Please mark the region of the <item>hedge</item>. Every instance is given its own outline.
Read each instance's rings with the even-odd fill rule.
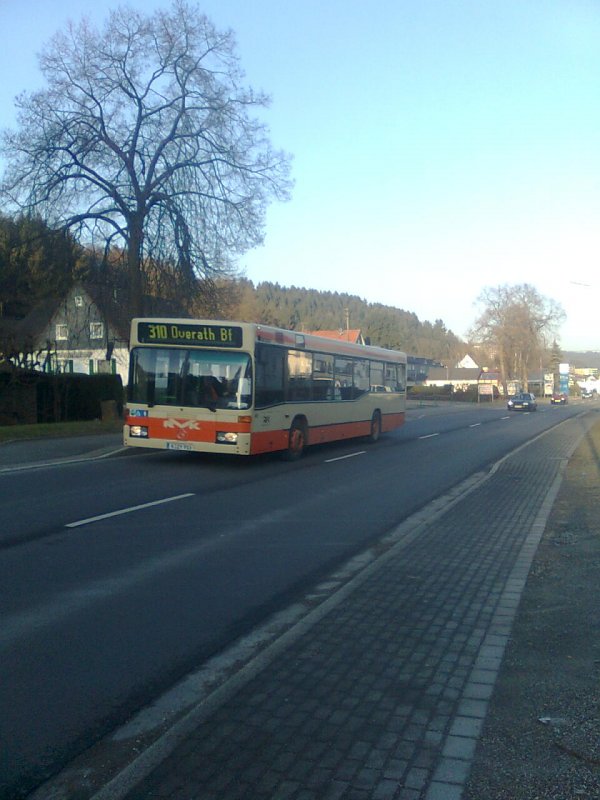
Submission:
[[[120,415],[123,405],[123,387],[120,375],[99,374],[93,375],[60,374],[44,376],[46,380],[39,380],[37,387],[38,422],[58,422],[96,419],[101,417],[103,401],[114,401]]]
[[[0,424],[27,424],[89,420],[102,418],[103,405],[107,400],[120,416],[123,406],[123,386],[119,375],[105,374],[89,375],[77,374],[50,374],[14,369],[0,371]]]

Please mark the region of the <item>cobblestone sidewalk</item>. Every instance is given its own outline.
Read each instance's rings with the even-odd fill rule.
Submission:
[[[474,763],[463,800],[596,800],[600,797],[600,605],[598,597],[598,579],[600,565],[600,420],[581,443],[569,463],[531,570],[479,742]]]

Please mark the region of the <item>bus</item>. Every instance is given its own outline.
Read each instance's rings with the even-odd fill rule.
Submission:
[[[406,355],[400,352],[252,323],[206,320],[139,318],[131,322],[129,378],[124,423],[124,445],[172,450],[250,455],[281,451],[289,461],[299,458],[307,446],[361,436],[375,442],[381,434],[401,426],[405,420],[406,396]]]

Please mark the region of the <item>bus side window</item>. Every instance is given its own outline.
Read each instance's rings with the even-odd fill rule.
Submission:
[[[406,365],[402,364],[397,366],[398,380],[398,391],[402,392],[406,391]]]
[[[306,401],[312,399],[312,353],[308,353],[303,351],[289,350],[287,359],[288,375],[286,390],[286,401]]]
[[[384,367],[383,362],[370,362],[370,390],[373,392],[385,392],[384,377]]]
[[[354,389],[353,396],[355,399],[370,390],[369,375],[369,361],[362,359],[357,359],[354,363],[354,368],[353,385]]]
[[[353,360],[342,357],[336,357],[334,363],[334,376],[336,389],[339,394],[339,398],[343,400],[348,400],[352,399],[353,393]]]
[[[257,408],[282,403],[284,399],[284,356],[288,352],[282,348],[270,345],[258,344],[256,348],[255,361],[256,377],[255,401]]]
[[[397,369],[397,364],[385,364],[385,372],[384,385],[387,391],[396,392],[401,391],[398,386]]]
[[[328,354],[313,353],[313,373],[312,382],[313,400],[321,401],[334,400],[333,368],[333,356]]]

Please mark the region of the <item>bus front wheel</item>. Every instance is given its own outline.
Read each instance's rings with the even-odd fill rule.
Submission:
[[[307,444],[307,431],[306,424],[301,420],[294,420],[289,430],[288,447],[284,454],[284,458],[289,461],[295,461],[301,457]]]
[[[381,415],[379,411],[374,411],[371,422],[370,432],[368,436],[368,441],[371,443],[376,443],[379,439],[381,435],[382,422],[381,421]]]

